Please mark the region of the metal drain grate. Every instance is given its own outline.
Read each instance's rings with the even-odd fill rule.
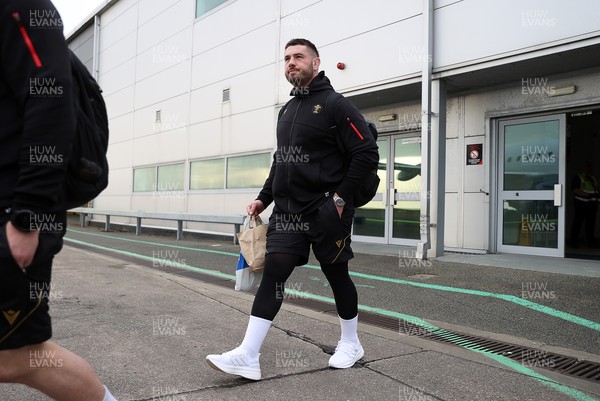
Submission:
[[[529,347],[499,341],[483,337],[445,330],[438,332],[432,331],[421,325],[402,319],[393,318],[373,313],[360,311],[360,322],[391,330],[403,335],[408,335],[459,347],[484,350],[490,353],[507,357],[516,361],[529,368],[541,368],[595,383],[600,384],[600,364]],[[337,315],[335,309],[332,305],[319,301],[304,299],[290,299],[285,302],[330,314]]]
[[[445,330],[433,331],[411,322],[402,320],[399,325],[399,332],[406,335],[414,335],[429,340],[450,345],[465,347],[469,349],[479,349],[497,355],[504,356],[519,362],[524,366],[530,368],[541,368],[595,383],[600,385],[600,364],[594,362],[566,356],[543,350],[490,339],[483,337]]]

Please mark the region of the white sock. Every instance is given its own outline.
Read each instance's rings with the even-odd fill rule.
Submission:
[[[104,387],[106,391],[105,394],[103,401],[117,401],[112,395],[106,387],[105,385]]]
[[[257,317],[251,315],[249,321],[243,342],[239,347],[243,349],[253,358],[257,358],[259,355],[260,349],[265,338],[273,322],[268,320]]]
[[[343,319],[339,317],[341,328],[341,340],[347,340],[356,344],[360,344],[357,333],[358,325],[358,315],[355,318],[348,320]]]

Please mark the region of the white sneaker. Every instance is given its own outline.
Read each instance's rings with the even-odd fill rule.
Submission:
[[[259,361],[260,354],[255,358],[251,358],[247,352],[238,347],[228,352],[218,355],[209,355],[206,357],[207,363],[212,368],[229,374],[238,375],[251,380],[261,380],[261,373]]]
[[[364,350],[360,343],[355,343],[345,340],[340,340],[337,345],[336,350],[334,354],[329,360],[329,366],[335,368],[341,369],[348,368],[352,366],[359,360],[364,356]]]

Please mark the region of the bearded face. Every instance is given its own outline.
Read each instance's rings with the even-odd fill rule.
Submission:
[[[289,46],[285,51],[284,59],[285,65],[285,77],[295,88],[308,86],[311,81],[318,73],[318,69],[320,62],[320,60],[310,49],[303,45]]]

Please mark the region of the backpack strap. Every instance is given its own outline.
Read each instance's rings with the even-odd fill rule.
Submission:
[[[341,153],[345,155],[347,152],[342,142],[339,130],[336,124],[335,114],[335,110],[334,108],[337,101],[343,97],[342,95],[332,90],[327,97],[325,105],[325,109],[329,114],[329,126],[330,131],[334,134],[338,148]],[[331,110],[328,108],[331,103]]]

